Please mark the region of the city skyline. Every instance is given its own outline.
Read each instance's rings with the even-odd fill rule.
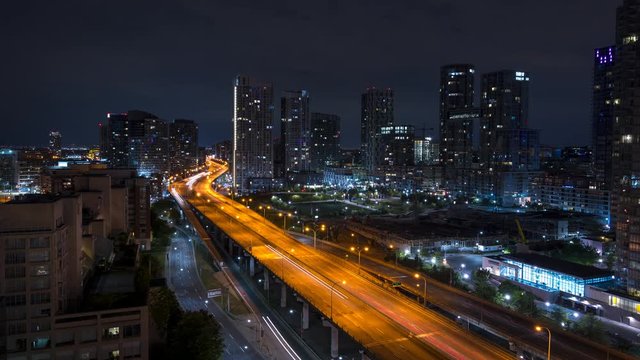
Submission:
[[[541,129],[541,143],[551,145],[589,144],[590,140],[592,59],[593,49],[609,45],[614,35],[609,23],[615,19],[615,4],[592,1],[587,5],[580,1],[580,12],[572,12],[572,22],[570,27],[563,16],[578,3],[521,5],[498,6],[497,2],[480,4],[459,2],[454,5],[437,2],[412,5],[404,1],[392,12],[380,1],[362,9],[352,4],[313,3],[300,8],[287,3],[268,8],[226,4],[215,8],[204,5],[160,4],[155,6],[112,4],[108,7],[59,6],[44,4],[36,10],[27,10],[19,4],[11,4],[16,15],[2,24],[11,39],[7,57],[2,60],[3,76],[18,86],[4,89],[2,111],[9,118],[20,118],[16,125],[9,121],[0,137],[0,143],[10,145],[34,145],[47,143],[46,133],[29,135],[22,131],[22,126],[34,125],[46,117],[48,126],[61,132],[66,143],[97,143],[97,139],[87,137],[107,112],[136,108],[156,113],[162,118],[192,118],[201,125],[201,144],[208,145],[230,137],[232,125],[232,99],[229,91],[236,75],[245,73],[274,83],[274,96],[279,97],[285,89],[309,89],[312,99],[312,111],[338,114],[342,119],[343,146],[358,146],[360,95],[368,86],[391,87],[396,95],[396,122],[421,127],[438,128],[438,78],[440,66],[456,62],[473,63],[480,74],[507,68],[521,69],[531,74],[531,127]],[[145,14],[146,10],[154,22],[187,25],[177,30],[168,25],[148,29],[146,17],[120,30],[116,19],[120,13]],[[286,44],[277,36],[293,27],[303,29],[294,37],[310,40],[299,45],[286,60],[276,55]],[[244,11],[249,19],[247,30],[229,35],[230,19]],[[74,19],[106,25],[76,31]],[[478,15],[486,12],[501,18],[500,26],[486,23]],[[250,22],[257,19],[268,25],[269,31],[254,37],[257,26]],[[329,31],[315,25],[328,18],[336,25]],[[377,38],[391,44],[380,49],[368,50]],[[566,140],[561,134],[565,129],[575,129],[575,136]],[[44,42],[33,37],[55,27]],[[25,15],[32,20],[27,28],[18,21]],[[325,57],[312,56],[324,44]],[[394,33],[387,33],[375,26],[381,22]],[[245,47],[229,45],[234,40],[247,42]],[[479,37],[475,28],[481,28],[486,36]],[[354,15],[361,9],[366,20]],[[407,13],[405,20],[398,11]],[[259,55],[264,61],[253,61]],[[516,31],[503,31],[512,26]]]

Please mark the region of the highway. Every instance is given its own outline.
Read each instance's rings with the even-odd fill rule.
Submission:
[[[546,335],[534,332],[534,328],[537,323],[533,320],[490,303],[485,302],[450,286],[428,279],[427,294],[427,301],[449,312],[461,316],[460,322],[464,324],[470,317],[472,323],[479,322],[503,334],[509,334],[512,341],[541,349],[545,348],[547,344],[547,339]],[[553,358],[572,359],[632,359],[630,357],[596,343],[584,339],[564,330],[554,329],[552,339]],[[379,274],[389,279],[401,279],[406,288],[421,296],[423,289],[423,279],[413,279],[414,271],[400,267],[396,268],[392,263],[386,263],[382,260],[363,254],[361,258],[361,268],[375,274]],[[321,251],[331,253],[340,258],[354,254],[347,249],[331,243],[322,242]],[[351,259],[351,266],[356,267],[356,263]],[[420,284],[421,288],[412,288],[416,284]]]
[[[301,244],[256,213],[212,190],[210,183],[227,170],[224,166],[213,164],[210,177],[205,176],[174,184],[176,190],[222,230],[253,255],[259,261],[281,278],[342,329],[359,342],[377,359],[514,359],[514,354],[462,329],[454,322],[403,297],[393,294],[358,275],[351,266],[344,266],[343,260],[331,254],[320,252]]]

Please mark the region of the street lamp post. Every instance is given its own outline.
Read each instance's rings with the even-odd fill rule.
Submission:
[[[283,215],[283,213],[279,213],[278,215],[279,217],[283,217],[283,231],[287,232],[286,231],[286,221],[287,217],[292,217],[291,213],[287,213],[286,215]]]
[[[550,360],[551,358],[551,333],[550,329],[546,327],[536,326],[535,329],[536,331],[541,332],[543,329],[547,331],[548,335],[548,343],[547,360]]]
[[[314,236],[313,239],[314,249],[317,249],[317,231],[316,229],[312,229],[306,226],[305,231],[308,231],[306,232],[312,231]]]
[[[388,246],[390,247],[389,248],[393,250],[394,251],[395,259],[395,267],[398,268],[398,253],[397,249],[394,249],[394,245],[392,244]]]
[[[333,302],[332,297],[334,290],[335,285],[340,281],[337,280],[332,282],[332,285],[330,289],[330,320],[334,321],[333,320]],[[344,285],[347,283],[345,282],[347,281],[343,280],[340,282]]]
[[[266,211],[267,209],[271,209],[271,207],[269,206],[264,206],[264,208],[261,204],[259,207],[260,210],[263,210],[263,222],[266,222]]]
[[[424,282],[423,297],[424,304],[426,307],[427,289],[427,282],[426,277],[423,276],[422,278]],[[420,279],[421,278],[420,274],[417,273],[413,275],[416,279]]]
[[[357,251],[358,255],[358,274],[360,274],[361,262],[361,253],[363,250],[368,253],[369,249],[370,248],[366,247],[362,248],[358,247],[357,248],[352,246],[350,249],[352,251]]]

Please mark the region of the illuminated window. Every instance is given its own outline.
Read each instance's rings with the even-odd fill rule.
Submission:
[[[626,45],[634,43],[638,41],[638,35],[634,34],[632,34],[624,38],[623,39],[623,44]]]
[[[120,328],[118,327],[111,327],[103,330],[103,339],[119,338]]]
[[[633,141],[633,136],[629,134],[627,135],[623,135],[622,138],[622,143],[627,144],[631,144]]]

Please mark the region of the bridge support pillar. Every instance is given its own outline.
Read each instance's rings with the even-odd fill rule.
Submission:
[[[309,328],[309,304],[302,298],[298,297],[297,300],[302,303],[302,312],[301,317],[302,315],[301,323],[302,321],[302,329],[305,330]]]
[[[249,272],[251,277],[253,277],[255,274],[255,261],[254,257],[251,256],[249,260]]]
[[[325,319],[323,319],[323,326],[328,327],[331,329],[331,354],[330,354],[332,358],[337,358],[339,356],[338,347],[339,336],[338,329],[334,324],[329,321]]]
[[[365,354],[364,350],[361,350],[359,351],[361,355],[361,360],[370,360],[370,358]]]
[[[228,244],[229,252],[231,256],[234,256],[233,249],[234,245],[233,241],[229,236],[228,240]]]
[[[263,289],[266,291],[268,291],[270,286],[269,280],[270,281],[269,271],[265,266],[264,270],[263,275],[264,273]]]
[[[286,307],[287,299],[287,285],[283,282],[282,281],[281,288],[281,295],[280,304],[281,308],[285,308]]]

